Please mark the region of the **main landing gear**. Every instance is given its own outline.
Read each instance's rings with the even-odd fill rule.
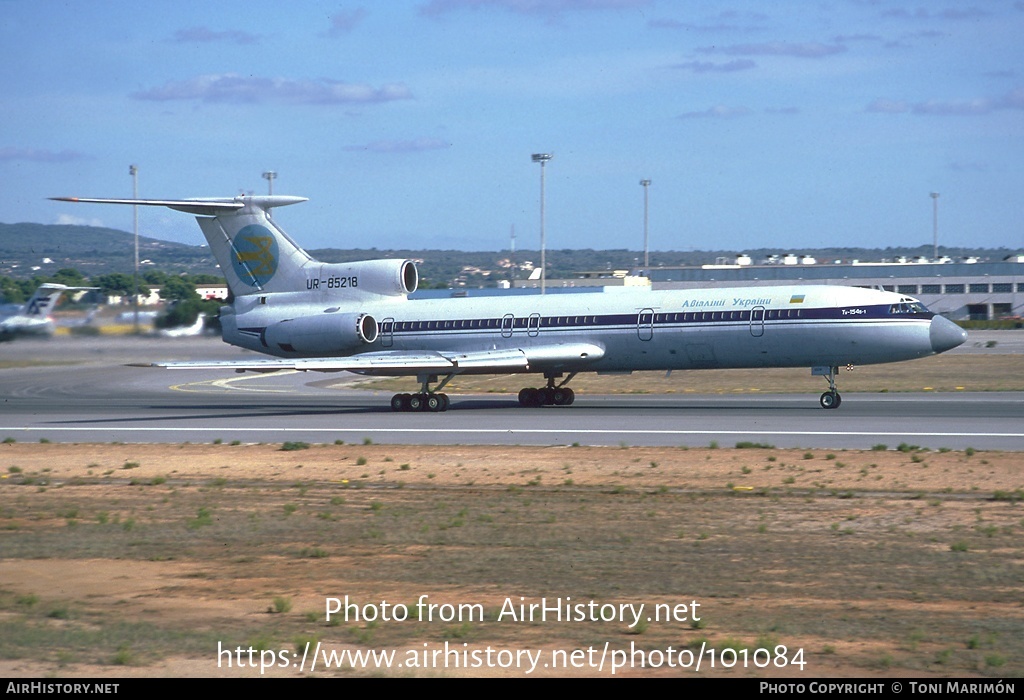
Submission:
[[[390,403],[392,411],[399,412],[443,412],[448,410],[450,403],[448,395],[436,392],[449,382],[454,375],[448,375],[432,392],[429,387],[430,383],[437,381],[437,375],[419,375],[418,379],[422,387],[422,392],[413,394],[403,393],[393,395]]]
[[[396,394],[391,398],[391,410],[398,412],[416,412],[420,411],[435,412],[442,412],[447,410],[450,404],[448,394],[427,392],[410,394],[406,393]]]
[[[838,371],[838,367],[830,367],[826,368],[816,368],[812,369],[812,373],[821,375],[827,377],[829,384],[829,390],[823,393],[820,397],[819,402],[822,408],[827,409],[836,409],[841,405],[842,399],[836,387],[835,376]],[[853,370],[852,366],[847,366],[847,370]]]
[[[547,386],[543,388],[523,388],[518,395],[519,404],[525,407],[539,407],[547,405],[564,406],[571,405],[574,401],[575,395],[573,390],[565,386],[577,373],[573,372],[566,379],[556,386],[555,379],[561,375],[555,375],[547,376]]]

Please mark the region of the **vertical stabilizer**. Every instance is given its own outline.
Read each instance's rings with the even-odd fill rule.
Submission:
[[[44,283],[34,292],[32,296],[24,306],[23,315],[30,318],[37,319],[43,319],[47,318],[59,300],[64,291],[69,288],[65,285],[53,283]]]
[[[236,296],[301,290],[305,289],[306,267],[320,264],[294,242],[267,214],[267,203],[261,201],[269,198],[246,197],[246,206],[235,211],[220,212],[215,216],[198,216],[197,221],[226,279],[231,292]]]

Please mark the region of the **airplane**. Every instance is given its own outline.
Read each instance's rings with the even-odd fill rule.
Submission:
[[[48,315],[56,305],[64,292],[71,290],[96,289],[92,287],[72,287],[55,283],[42,283],[24,305],[6,305],[8,314],[0,320],[0,338],[9,339],[22,335],[53,336],[55,329],[54,322]]]
[[[303,196],[244,196],[177,200],[53,198],[57,201],[161,206],[194,215],[226,278],[234,300],[219,310],[224,342],[279,358],[242,361],[152,363],[157,367],[269,372],[284,369],[324,372],[348,371],[375,376],[416,376],[422,390],[417,393],[398,393],[391,398],[392,411],[446,411],[451,401],[441,390],[452,378],[465,374],[537,374],[547,381],[543,387],[521,389],[518,403],[530,407],[571,405],[576,395],[567,385],[579,372],[623,374],[644,370],[668,371],[713,368],[806,367],[830,383],[818,401],[823,409],[838,409],[842,399],[835,382],[839,367],[910,360],[945,352],[966,342],[967,333],[911,296],[874,289],[821,285],[801,285],[680,290],[620,289],[598,293],[410,300],[420,277],[412,260],[386,259],[331,264],[312,259],[270,216],[271,209],[307,201]]]
[[[159,330],[157,334],[162,337],[172,338],[185,337],[194,337],[202,334],[205,326],[205,318],[203,314],[199,314],[195,322],[190,326],[183,326],[171,328],[166,328]]]

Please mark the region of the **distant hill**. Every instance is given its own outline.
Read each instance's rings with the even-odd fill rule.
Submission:
[[[133,234],[115,229],[85,226],[20,223],[0,225],[0,275],[21,278],[50,274],[61,268],[75,268],[87,276],[115,272],[131,273],[133,266]],[[468,286],[494,285],[494,281],[510,277],[507,267],[508,251],[483,251],[388,249],[330,249],[310,249],[309,254],[325,262],[342,262],[380,258],[410,258],[424,261],[419,267],[423,286],[447,286],[460,276]],[[872,249],[843,247],[814,249],[783,248],[713,251],[651,251],[651,267],[710,264],[720,261],[732,262],[741,251],[758,263],[773,254],[793,253],[813,256],[820,263],[854,260],[869,261],[931,255],[931,245],[915,247]],[[169,273],[220,274],[207,247],[164,241],[140,236],[140,260],[150,261],[141,269],[157,269]],[[643,252],[630,250],[548,249],[549,279],[571,276],[576,272],[636,268],[642,260]],[[990,260],[1001,260],[1017,250],[956,247],[940,247],[940,254],[956,259],[967,256]],[[517,250],[514,257],[519,266],[526,260],[539,265],[540,251]],[[492,271],[490,277],[465,268]],[[529,272],[518,271],[517,278],[525,278]],[[43,258],[50,258],[53,263],[43,264]]]
[[[69,225],[51,225],[28,223],[0,224],[0,274],[16,277],[30,277],[64,268],[75,268],[88,276],[113,272],[131,272],[134,265],[134,237],[131,233],[109,228]],[[216,263],[207,248],[160,240],[139,236],[139,259],[152,261],[147,266],[168,272],[217,273]],[[53,263],[43,263],[47,257]],[[35,266],[43,268],[34,271]]]

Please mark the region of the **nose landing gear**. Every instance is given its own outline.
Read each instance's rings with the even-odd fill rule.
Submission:
[[[836,409],[841,405],[842,399],[836,387],[835,377],[839,370],[835,365],[830,367],[816,367],[812,368],[812,375],[825,376],[829,383],[829,390],[821,394],[819,401],[822,408],[827,409]],[[853,365],[847,365],[847,370],[852,371]]]

